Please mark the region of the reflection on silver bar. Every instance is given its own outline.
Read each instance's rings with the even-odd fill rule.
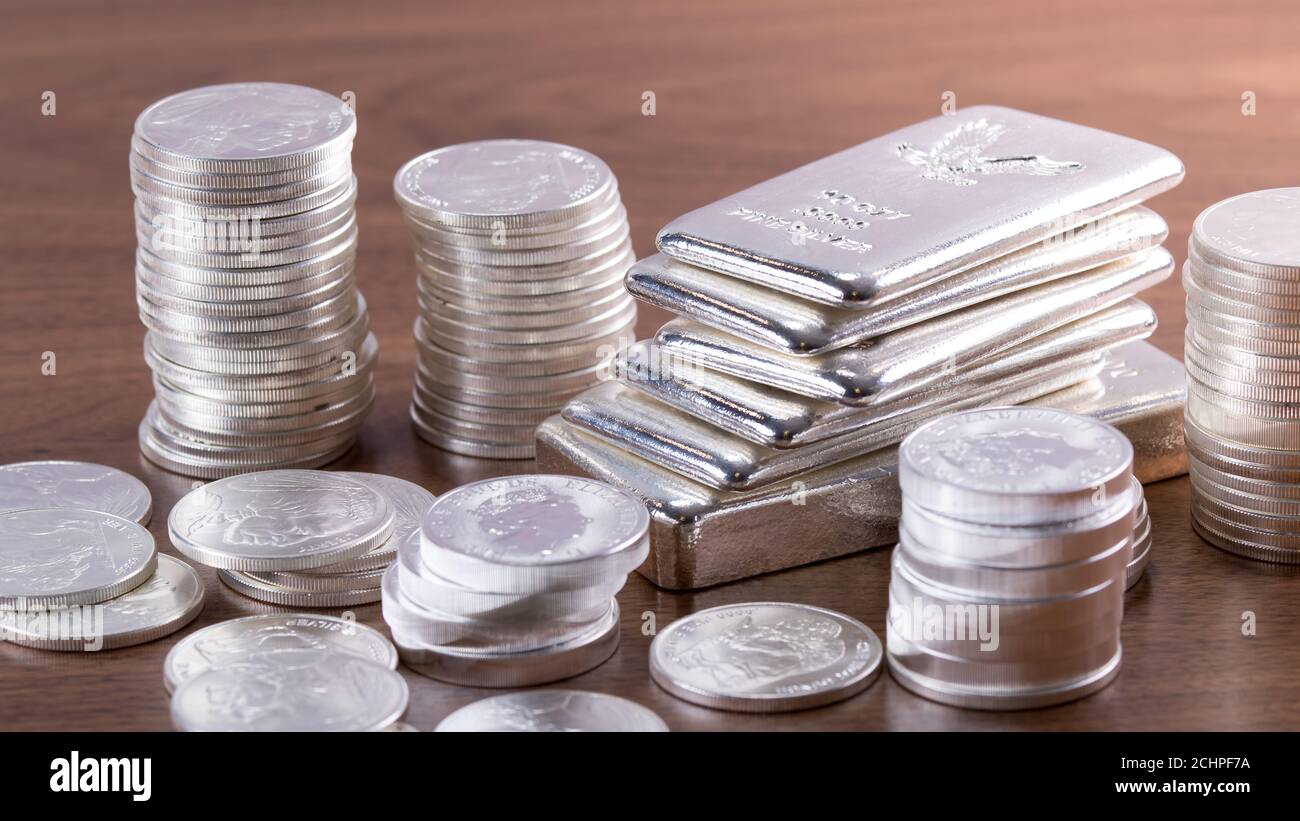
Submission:
[[[1182,162],[1164,149],[1121,136],[1007,108],[980,105],[916,124],[816,161],[672,220],[657,236],[659,250],[677,259],[829,305],[864,307],[896,297],[1104,215],[1114,213],[1175,186],[1183,176]]]
[[[683,263],[659,253],[636,263],[627,273],[627,290],[646,302],[767,347],[807,355],[858,343],[976,303],[1078,273],[1160,244],[1167,235],[1167,225],[1157,214],[1143,207],[1134,207],[1027,247],[945,279],[942,283],[866,309],[845,309],[825,306]]]
[[[745,379],[806,396],[857,406],[874,405],[914,393],[943,375],[1122,300],[1169,277],[1174,261],[1164,248],[1154,248],[1081,274],[1031,288],[924,322],[863,344],[814,356],[797,356],[775,351],[690,321],[674,319],[659,330],[655,341],[674,355]]]
[[[1155,311],[1134,297],[1029,340],[994,357],[985,358],[942,379],[913,396],[864,408],[855,408],[821,400],[811,399],[742,379],[672,357],[648,341],[639,342],[621,352],[615,361],[616,374],[627,384],[673,407],[751,442],[774,448],[798,447],[890,419],[905,412],[955,398],[977,388],[993,386],[1001,380],[1022,374],[1028,369],[1084,353],[1101,351],[1149,336],[1156,327]]]
[[[700,588],[896,542],[899,510],[895,448],[889,448],[803,474],[791,481],[742,492],[714,490],[659,467],[588,434],[554,416],[538,429],[538,470],[590,476],[624,488],[644,499],[652,514],[652,556],[639,571],[657,585],[675,589]],[[1099,377],[1034,403],[1094,415],[1116,425],[1135,445],[1135,475],[1144,483],[1186,473],[1187,460],[1182,431],[1184,383],[1182,364],[1146,343],[1137,342],[1113,351]]]
[[[978,391],[940,394],[931,404],[911,406],[884,422],[799,448],[778,450],[746,441],[617,382],[608,382],[579,395],[563,407],[563,419],[654,463],[715,488],[737,490],[754,488],[895,444],[919,424],[938,415],[980,405],[1019,404],[1084,381],[1097,375],[1103,366],[1102,352],[1088,352],[1031,369]]]

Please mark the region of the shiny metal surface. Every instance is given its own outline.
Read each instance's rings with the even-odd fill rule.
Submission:
[[[1184,175],[1181,161],[1165,150],[1124,137],[1007,108],[980,105],[906,127],[773,178],[672,221],[656,237],[660,250],[680,260],[832,305],[865,308],[1012,252],[1078,224],[1124,209],[1176,185]]]
[[[1023,374],[1026,370],[1084,354],[1102,352],[1118,345],[1147,337],[1157,327],[1154,310],[1133,297],[1118,304],[1042,334],[1001,353],[973,362],[915,395],[861,409],[822,400],[811,399],[683,361],[646,340],[624,349],[614,360],[615,371],[625,384],[734,435],[764,446],[778,448],[797,447],[885,421],[911,411],[946,402]]]
[[[814,356],[799,356],[776,351],[686,320],[674,320],[665,325],[656,336],[657,344],[692,362],[798,394],[858,406],[885,402],[917,391],[947,374],[983,357],[995,354],[1122,300],[1167,278],[1173,269],[1173,258],[1162,248],[1154,248],[1101,267],[944,315],[866,343]]]
[[[984,388],[955,396],[938,395],[933,402],[903,411],[876,424],[796,448],[777,449],[759,445],[719,429],[616,382],[607,382],[576,397],[563,408],[562,418],[630,452],[714,488],[736,490],[754,488],[895,444],[916,426],[945,412],[987,404],[1016,404],[1080,383],[1098,374],[1103,366],[1103,355],[1090,352],[1028,370]]]
[[[660,254],[638,261],[627,273],[628,290],[641,300],[772,349],[807,355],[855,344],[990,299],[1081,272],[1160,244],[1168,233],[1166,223],[1150,209],[1135,207],[1039,242],[950,277],[937,284],[868,308],[850,309],[826,306],[690,265]]]
[[[888,448],[800,475],[790,481],[742,492],[716,490],[659,467],[553,416],[538,428],[539,470],[590,476],[629,490],[646,502],[651,514],[652,555],[639,571],[656,585],[672,589],[700,588],[896,542],[900,503],[897,484],[897,450]],[[1182,363],[1140,341],[1115,350],[1097,378],[1038,400],[1037,404],[1093,415],[1119,427],[1134,446],[1134,474],[1145,483],[1187,472],[1182,425],[1184,388]]]
[[[800,603],[755,602],[708,608],[679,619],[657,634],[650,648],[650,673],[655,683],[679,699],[714,709],[756,713],[776,713],[822,706],[854,696],[877,680],[883,659],[883,645],[871,628],[841,613]]]
[[[945,415],[912,431],[900,446],[900,489],[914,502],[958,519],[992,525],[1032,526],[1053,524],[1092,515],[1101,506],[1125,495],[1131,487],[1133,448],[1116,428],[1093,417],[1055,409],[1028,406],[979,408]]]

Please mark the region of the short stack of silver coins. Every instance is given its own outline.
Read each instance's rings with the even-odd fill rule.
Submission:
[[[633,496],[603,483],[573,477],[530,475],[486,480],[465,485],[441,496],[422,521],[419,542],[409,541],[400,546],[398,560],[383,576],[383,614],[405,665],[427,676],[457,684],[490,687],[528,686],[571,677],[603,663],[619,643],[619,610],[615,595],[649,554],[648,515],[643,504]]]
[[[276,467],[312,467],[330,462],[348,450],[375,397],[370,375],[379,350],[353,276],[357,243],[356,184],[349,159],[357,121],[343,101],[315,89],[275,83],[245,83],[200,88],[168,97],[148,107],[137,119],[130,156],[131,183],[135,198],[137,303],[147,332],[143,351],[154,376],[155,398],[139,428],[140,449],[153,462],[184,475],[211,478]]]
[[[1133,447],[1123,435],[1102,421],[1053,409],[1018,406],[965,411],[936,419],[912,432],[900,446],[900,483],[903,495],[900,540],[893,554],[886,651],[894,680],[920,695],[948,704],[983,709],[1023,709],[1071,701],[1101,689],[1119,673],[1121,658],[1120,636],[1126,581],[1143,490],[1132,474]]]
[[[380,583],[386,568],[396,559],[400,545],[418,538],[418,521],[436,497],[415,484],[397,478],[373,474],[295,469],[283,469],[229,477],[192,490],[174,506],[169,517],[169,534],[174,547],[194,561],[217,568],[222,583],[244,595],[271,604],[296,607],[345,607],[380,601]]]
[[[1194,223],[1182,276],[1186,292],[1185,366],[1187,375],[1186,432],[1192,490],[1192,525],[1205,540],[1222,549],[1251,559],[1290,564],[1300,563],[1300,187],[1251,192],[1218,203],[1205,210]]]
[[[73,461],[41,461],[0,465],[0,619],[0,639],[36,649],[77,652],[108,650],[149,642],[180,630],[197,616],[204,604],[203,581],[188,564],[157,552],[154,540],[147,527],[152,514],[151,492],[138,478],[109,466]]]
[[[633,258],[626,215],[613,173],[598,157],[572,147],[539,141],[495,140],[448,146],[416,157],[396,172],[395,197],[405,213],[415,250],[420,316],[414,327],[419,353],[411,413],[418,435],[437,447],[472,457],[532,458],[534,427],[576,393],[595,384],[620,339],[630,336],[636,317],[635,303],[623,287],[622,277]]]

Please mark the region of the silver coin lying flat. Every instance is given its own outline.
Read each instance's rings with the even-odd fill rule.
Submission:
[[[881,642],[872,630],[857,620],[833,611],[802,604],[762,602],[713,607],[675,621],[655,637],[650,650],[651,676],[658,685],[680,699],[711,708],[741,712],[766,713],[790,711],[820,706],[847,698],[868,687],[878,677],[883,654]]]
[[[107,513],[147,525],[152,514],[152,499],[148,489],[138,478],[115,468],[86,462],[50,460],[14,463],[0,466],[0,511],[6,512],[34,508],[72,508]]]
[[[435,732],[668,732],[668,727],[656,713],[634,702],[622,698],[598,693],[560,689],[529,691],[505,694],[476,701],[450,714],[436,728]]]
[[[174,506],[168,520],[170,537],[179,551],[203,564],[229,570],[302,570],[334,564],[366,553],[390,537],[395,513],[384,494],[355,479],[324,471],[304,470],[274,470],[230,477],[203,486],[186,495]]]
[[[94,651],[127,647],[155,640],[174,633],[189,624],[201,611],[204,603],[204,586],[201,578],[188,564],[166,555],[158,555],[156,572],[149,580],[133,590],[99,605],[62,608],[34,611],[0,611],[0,637],[12,643],[40,649],[64,651]]]
[[[1034,525],[1070,521],[1096,512],[1100,504],[1119,497],[1132,485],[1133,448],[1127,438],[1111,425],[1091,417],[1047,408],[1025,407],[991,407],[959,412],[931,421],[912,432],[900,445],[900,484],[905,495],[916,504],[965,521],[999,525]]]
[[[339,99],[317,89],[282,83],[235,83],[191,89],[155,102],[140,114],[135,124],[134,150],[155,161],[179,165],[203,172],[232,173],[297,167],[337,156],[349,148],[357,126],[352,110]]]
[[[350,654],[331,652],[318,656],[311,665],[300,665],[290,656],[274,656],[271,663],[253,667],[226,667],[211,669],[184,682],[172,695],[171,713],[174,726],[181,731],[216,732],[249,731],[296,732],[335,731],[370,732],[382,730],[396,722],[406,710],[410,692],[404,679],[396,671]]]
[[[520,475],[469,483],[443,495],[428,511],[422,523],[422,558],[429,569],[452,582],[481,589],[502,590],[501,583],[542,576],[558,578],[570,573],[600,573],[605,567],[614,575],[627,573],[626,556],[636,551],[644,539],[650,522],[646,508],[637,498],[608,484],[574,476]]]
[[[22,610],[102,603],[135,589],[154,573],[156,566],[155,542],[149,531],[135,522],[106,513],[72,509],[33,509],[0,514],[0,609]]]
[[[205,627],[184,638],[169,651],[164,662],[164,685],[170,693],[183,682],[211,669],[230,666],[282,668],[289,665],[309,666],[317,664],[320,658],[329,654],[350,654],[391,669],[397,668],[397,649],[377,630],[349,619],[334,616],[302,613],[274,613],[234,619]]]
[[[399,204],[408,212],[447,226],[493,230],[496,222],[508,228],[553,224],[570,217],[593,213],[602,205],[615,178],[602,160],[584,151],[560,144],[531,140],[487,140],[444,147],[416,157],[398,170],[393,185]]]

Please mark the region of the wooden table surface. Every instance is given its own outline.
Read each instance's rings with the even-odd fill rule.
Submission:
[[[514,136],[566,141],[600,154],[618,174],[638,253],[650,253],[655,229],[678,214],[828,153],[938,113],[942,94],[954,91],[959,106],[994,102],[1111,130],[1162,145],[1180,155],[1189,170],[1181,187],[1149,203],[1171,223],[1169,247],[1181,263],[1189,225],[1201,208],[1234,193],[1295,183],[1300,112],[1300,14],[1288,2],[1178,3],[1067,3],[658,2],[640,3],[392,3],[302,2],[197,4],[8,0],[0,47],[0,462],[58,457],[107,463],[142,476],[155,495],[153,534],[167,552],[166,513],[192,481],[154,468],[138,455],[135,428],[152,394],[133,295],[133,231],[126,161],[132,121],[149,102],[187,87],[241,80],[283,80],[356,95],[360,130],[352,158],[360,181],[358,274],[382,348],[377,405],[345,467],[406,477],[439,492],[471,479],[532,469],[530,463],[479,461],[445,454],[418,441],[406,419],[413,366],[414,270],[389,181],[402,161],[432,147],[473,139]],[[635,575],[620,595],[624,644],[609,663],[565,685],[625,696],[652,707],[677,729],[1300,729],[1300,581],[1284,569],[1234,558],[1203,543],[1190,531],[1186,478],[1147,488],[1156,535],[1153,565],[1127,602],[1123,673],[1105,692],[1072,705],[1008,715],[964,711],[926,702],[884,676],[864,694],[835,706],[777,717],[745,717],[690,706],[658,690],[648,677],[644,613],[662,625],[702,607],[755,600],[790,600],[840,609],[883,633],[889,551],[875,551],[694,593],[662,592]],[[0,648],[0,729],[165,729],[169,722],[160,666],[173,638],[93,656]],[[409,673],[412,725],[429,730],[449,711],[489,693],[441,684]],[[1147,294],[1162,318],[1155,344],[1179,356],[1183,323],[1180,285],[1173,279]],[[268,609],[227,589],[205,568],[208,601],[198,626]],[[644,309],[640,330],[647,335],[666,317]],[[377,605],[356,610],[363,622],[383,626]],[[57,375],[41,375],[42,354],[57,354]],[[1258,635],[1242,636],[1243,612],[1255,613]],[[640,113],[645,90],[656,93],[656,116]],[[45,91],[56,93],[56,116],[41,116]],[[1246,92],[1255,94],[1256,116],[1241,113]]]

